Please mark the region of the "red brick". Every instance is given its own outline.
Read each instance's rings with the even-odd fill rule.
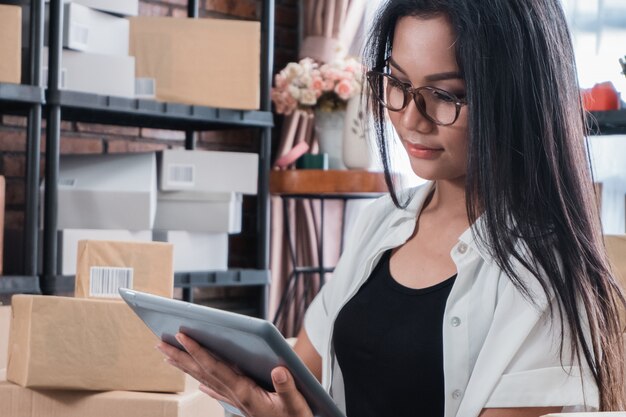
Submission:
[[[18,155],[8,154],[4,154],[3,157],[3,174],[7,177],[18,177],[23,178],[25,174],[26,157],[22,154]],[[44,173],[45,163],[44,159],[40,157],[40,177],[42,177]]]
[[[139,4],[139,16],[168,16],[170,11],[169,7],[161,5],[149,3],[141,2]]]
[[[74,125],[72,122],[66,121],[61,121],[61,123],[60,127],[61,131],[73,131],[75,130]]]
[[[154,143],[138,142],[130,141],[112,140],[107,142],[107,153],[117,153],[140,152],[149,152],[161,150],[168,148],[168,144],[164,143]]]
[[[257,6],[257,2],[253,0],[206,0],[206,4],[205,6],[207,10],[222,13],[240,18],[255,19],[259,19],[259,10]]]
[[[121,136],[125,136],[138,137],[140,133],[140,129],[136,127],[112,126],[113,125],[92,124],[82,123],[78,122],[76,127],[79,132],[98,133],[108,135]]]
[[[214,131],[200,132],[200,140],[198,146],[200,147],[213,148],[223,150],[229,149],[236,150],[247,150],[254,153],[258,148],[258,134],[252,130],[245,130]]]
[[[147,128],[141,128],[141,136],[145,138],[167,140],[185,140],[185,132],[181,131],[168,130]]]
[[[175,5],[184,6],[186,7],[188,3],[188,0],[166,0],[165,3]]]
[[[62,136],[60,140],[60,154],[99,154],[104,152],[104,148],[102,140],[98,138]],[[42,134],[41,143],[41,152],[46,153],[46,136]]]
[[[104,150],[103,143],[101,139],[92,139],[68,137],[62,137],[60,145],[60,154],[101,154]]]
[[[5,229],[14,230],[23,230],[24,226],[24,212],[15,210],[7,210],[5,213],[5,223],[4,225]]]
[[[3,175],[7,177],[24,177],[25,173],[25,156],[9,155],[3,155]]]
[[[25,152],[26,146],[26,137],[25,130],[14,131],[12,130],[0,130],[0,151]]]
[[[6,115],[2,117],[2,122],[4,125],[13,126],[25,127],[27,124],[27,117],[17,116]]]
[[[6,191],[5,200],[7,205],[15,205],[24,204],[25,200],[25,190],[24,181],[20,179],[15,180],[7,179],[6,184]]]
[[[188,17],[188,13],[186,7],[185,9],[181,8],[172,8],[172,17],[180,18],[184,18]]]

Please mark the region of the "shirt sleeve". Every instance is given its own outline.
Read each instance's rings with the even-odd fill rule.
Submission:
[[[535,407],[562,406],[572,410],[594,411],[598,409],[599,400],[597,387],[583,357],[582,366],[578,366],[576,360],[571,358],[571,352],[569,348],[570,338],[569,332],[563,332],[564,346],[562,354],[560,349],[561,335],[561,325],[557,308],[550,314],[549,308],[546,306],[514,354],[505,371],[499,379],[484,408]],[[524,302],[529,311],[518,311],[517,314],[538,315],[530,311],[536,307]]]

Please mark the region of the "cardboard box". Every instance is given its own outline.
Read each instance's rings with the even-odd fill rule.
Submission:
[[[258,154],[253,153],[177,150],[165,150],[158,153],[157,166],[159,181],[159,189],[163,191],[190,191],[227,193],[232,192],[247,194],[256,194],[258,185]]]
[[[242,195],[235,193],[203,193],[175,191],[171,192],[158,192],[157,211],[154,229],[159,230],[181,230],[208,233],[227,233],[232,234],[241,232],[242,218]]]
[[[225,417],[224,410],[218,402],[197,389],[198,383],[188,377],[187,388],[184,393],[169,394],[157,393],[116,391],[104,392],[97,392],[46,390],[33,390],[16,385],[9,382],[0,382],[0,416],[5,417],[153,417]]]
[[[129,23],[128,19],[114,16],[110,14],[98,11],[74,2],[64,4],[63,29],[63,47],[74,50],[98,54],[127,56],[129,48]]]
[[[78,244],[78,250],[76,272],[75,297],[86,298],[90,297],[103,298],[119,298],[118,289],[122,287],[166,297],[173,298],[173,247],[170,243],[154,242],[126,242],[81,240]]]
[[[152,231],[104,230],[106,229],[67,229],[58,231],[58,251],[57,256],[58,273],[61,275],[76,275],[78,245],[79,241],[84,240],[110,241],[127,242],[148,242],[152,241]]]
[[[70,155],[61,157],[58,187],[58,229],[105,229],[148,230],[153,228],[156,211],[157,189],[156,166],[156,158],[154,153],[140,154]],[[45,184],[42,183],[42,201]]]
[[[22,10],[20,6],[0,5],[0,82],[9,83],[21,83],[21,57],[22,37],[21,33],[22,27]]]
[[[228,269],[228,244],[229,246],[228,234],[224,233],[202,233],[183,231],[153,231],[153,237],[154,241],[168,242],[173,245],[174,259],[174,272],[192,272],[201,271],[224,270]]]
[[[156,17],[132,17],[130,21],[130,54],[136,57],[136,77],[156,78],[156,97],[161,100],[214,107],[256,110],[260,105],[260,23],[256,22],[205,18],[199,19]]]
[[[0,306],[0,381],[5,380],[6,378],[6,370],[8,359],[8,352],[10,327],[11,315],[11,306]]]
[[[148,391],[159,392],[180,392],[184,390],[184,374],[163,361],[163,355],[154,349],[158,340],[148,328],[123,301],[85,299],[65,297],[26,295],[17,295],[12,298],[13,313],[9,341],[9,354],[7,374],[7,380],[27,388],[47,388],[54,389]]]
[[[138,0],[73,0],[73,3],[84,5],[93,9],[102,11],[122,16],[137,16],[139,7]]]
[[[118,55],[109,55],[63,50],[62,55],[61,83],[60,88],[67,90],[104,95],[127,97],[134,97],[135,93],[135,62],[134,57]],[[42,76],[43,84],[47,86],[48,82],[47,74],[48,48],[43,48],[42,66]]]

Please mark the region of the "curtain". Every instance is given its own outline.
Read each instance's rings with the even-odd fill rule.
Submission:
[[[271,231],[270,266],[272,273],[272,284],[270,290],[269,315],[285,337],[295,336],[301,327],[304,311],[329,274],[322,277],[318,274],[293,274],[295,257],[299,266],[319,265],[321,227],[324,227],[324,266],[334,266],[339,256],[342,225],[343,202],[325,201],[324,206],[324,225],[321,221],[321,204],[319,200],[285,199],[278,196],[271,196]],[[303,40],[299,54],[300,58],[310,57],[321,63],[344,57],[349,51],[362,24],[366,6],[365,0],[303,0]],[[309,144],[311,153],[317,153],[317,144],[313,132],[313,112],[298,110],[286,117],[277,152],[278,159],[303,140]],[[293,251],[289,251],[291,241]],[[276,314],[280,306],[280,315]]]

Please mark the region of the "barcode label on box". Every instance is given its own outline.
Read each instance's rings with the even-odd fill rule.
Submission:
[[[58,186],[63,187],[75,187],[76,185],[76,179],[72,178],[62,178],[58,180]]]
[[[70,48],[86,48],[88,43],[89,32],[89,28],[84,25],[73,23],[70,28]]]
[[[109,267],[90,267],[90,297],[120,298],[118,290],[121,288],[133,289],[133,268]]]
[[[195,169],[194,165],[186,164],[168,164],[168,182],[170,185],[185,186],[195,186]]]

